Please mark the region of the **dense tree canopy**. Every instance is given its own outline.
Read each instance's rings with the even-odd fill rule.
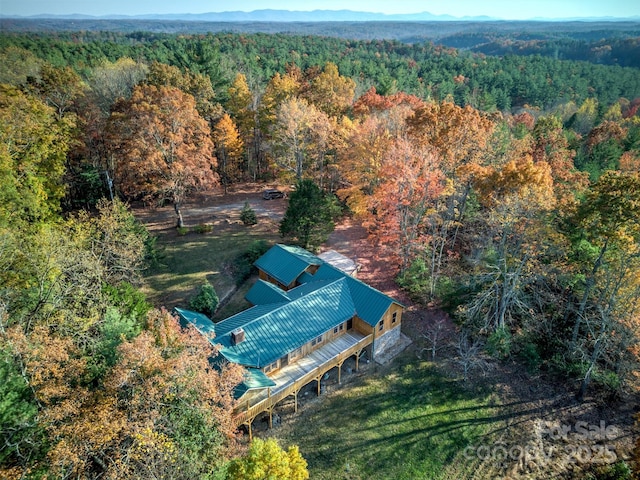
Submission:
[[[418,42],[408,45],[390,41],[354,41],[286,35],[183,35],[70,32],[57,35],[0,35],[0,59],[7,68],[0,73],[0,210],[0,476],[10,478],[218,478],[233,453],[232,390],[243,374],[236,368],[211,369],[207,359],[216,350],[192,331],[183,331],[168,311],[150,306],[138,288],[152,241],[122,200],[172,203],[182,227],[181,204],[196,189],[226,188],[247,180],[296,185],[279,229],[283,236],[313,250],[325,240],[339,214],[346,211],[367,228],[388,268],[416,301],[445,307],[469,340],[500,358],[521,358],[529,368],[572,379],[579,399],[596,389],[615,395],[638,389],[640,276],[640,77],[637,70],[530,56],[485,57]],[[299,452],[257,442],[229,471],[232,478],[271,472],[279,478],[307,478]],[[216,294],[207,289],[204,309],[211,314]]]
[[[283,237],[289,237],[295,240],[304,248],[313,250],[326,240],[327,235],[334,229],[334,221],[340,213],[340,208],[333,196],[324,192],[310,179],[298,181],[294,191],[290,196],[289,205],[280,226],[280,232]]]

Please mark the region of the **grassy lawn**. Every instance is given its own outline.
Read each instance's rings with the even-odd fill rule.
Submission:
[[[369,369],[366,374],[305,408],[303,412],[267,434],[276,437],[282,445],[297,444],[308,463],[312,479],[391,479],[398,480],[471,478],[480,461],[464,456],[465,447],[486,443],[490,432],[503,426],[502,408],[495,402],[495,398],[488,389],[468,391],[457,380],[443,376],[431,363],[418,360],[413,353],[407,352],[396,359],[391,365]]]
[[[187,306],[190,298],[205,281],[211,282],[221,300],[235,288],[235,281],[229,267],[233,265],[234,259],[240,254],[255,240],[264,239],[271,243],[282,241],[277,234],[269,233],[266,229],[233,224],[215,228],[213,232],[201,234],[192,233],[182,236],[176,234],[175,230],[162,231],[158,235],[157,246],[162,252],[161,265],[148,271],[145,280],[144,292],[154,305],[170,308],[177,306]],[[236,309],[232,314],[248,305],[232,303],[231,307]],[[223,318],[221,314],[229,315],[229,307],[223,312],[219,312],[218,317]]]

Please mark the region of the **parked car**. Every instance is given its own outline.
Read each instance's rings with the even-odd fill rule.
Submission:
[[[276,189],[268,189],[264,191],[262,196],[264,200],[268,200],[280,198],[284,198],[285,196],[284,192],[281,191]]]

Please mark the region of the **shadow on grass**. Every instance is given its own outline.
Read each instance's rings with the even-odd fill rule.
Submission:
[[[511,426],[539,415],[541,411],[524,401],[498,405],[490,389],[468,390],[462,381],[445,377],[431,364],[417,360],[410,354],[403,354],[392,366],[382,368],[355,382],[315,405],[293,420],[283,440],[283,444],[298,444],[309,465],[312,478],[328,479],[339,478],[413,479],[418,478],[440,478],[446,466],[459,457],[465,448],[501,434]]]
[[[226,267],[234,262],[236,257],[246,250],[251,242],[263,239],[271,243],[281,240],[276,234],[264,229],[247,228],[243,226],[231,225],[204,234],[190,233],[180,237],[172,231],[159,233],[157,243],[163,254],[162,265],[149,270],[145,276],[146,293],[153,305],[171,308],[178,305],[186,306],[189,298],[203,282],[210,281],[220,296],[235,288],[235,280]]]

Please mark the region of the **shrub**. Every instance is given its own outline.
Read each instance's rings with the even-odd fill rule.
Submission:
[[[489,354],[497,358],[503,359],[509,357],[511,350],[511,334],[506,327],[500,327],[488,337],[486,348]]]
[[[209,233],[213,231],[213,225],[209,224],[199,224],[193,228],[196,233],[204,234],[205,233]]]
[[[182,236],[186,235],[189,231],[189,228],[187,227],[177,227],[177,231],[178,235]]]
[[[219,303],[219,299],[213,286],[208,283],[204,283],[200,288],[197,294],[190,300],[189,307],[195,311],[210,316],[214,315]]]
[[[542,360],[537,347],[532,341],[526,341],[522,346],[519,352],[520,357],[524,362],[527,368],[530,373],[536,373],[540,368]]]
[[[230,464],[226,480],[244,480],[270,478],[276,478],[284,480],[305,480],[309,478],[306,461],[301,455],[297,446],[290,446],[286,451],[280,447],[274,439],[261,440],[256,438],[251,444],[248,451],[244,456],[234,459]]]
[[[633,478],[633,473],[628,464],[624,461],[619,461],[612,464],[594,467],[592,471],[585,475],[585,480],[631,480]]]
[[[241,212],[240,217],[243,224],[248,226],[257,224],[258,222],[256,214],[254,210],[250,206],[248,202],[245,202],[244,206]]]

